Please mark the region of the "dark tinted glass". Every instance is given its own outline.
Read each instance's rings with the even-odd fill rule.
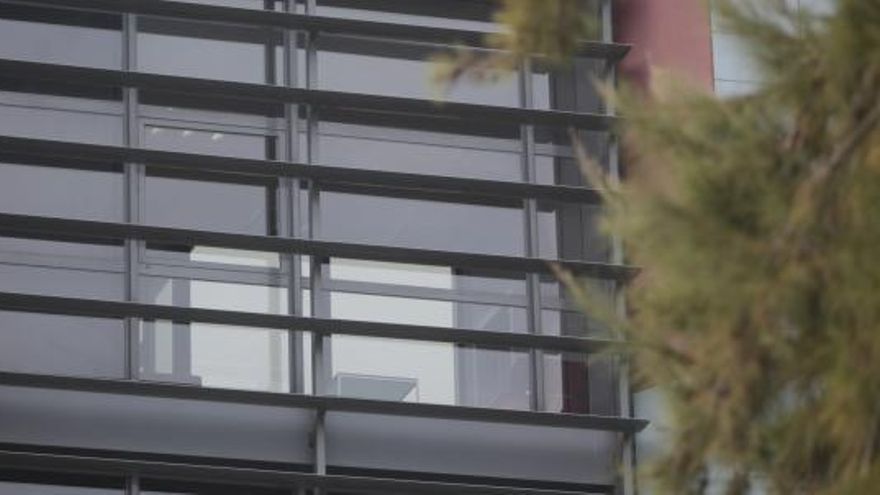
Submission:
[[[124,494],[124,481],[120,478],[105,478],[93,476],[63,473],[17,471],[0,469],[0,495],[97,495]]]
[[[140,493],[144,495],[287,495],[291,494],[291,489],[278,489],[259,487],[251,487],[226,483],[220,484],[181,481],[161,480],[142,480]]]

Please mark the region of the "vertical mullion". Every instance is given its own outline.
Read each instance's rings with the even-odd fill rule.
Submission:
[[[282,201],[282,226],[281,235],[289,237],[296,237],[299,227],[300,180],[286,177],[282,182],[284,194]],[[302,281],[301,256],[296,253],[284,253],[281,266],[287,265],[287,300],[289,314],[300,316],[304,314],[302,304]],[[302,352],[303,332],[291,330],[288,334],[289,391],[293,393],[301,393],[305,392]],[[288,162],[299,161],[298,108],[296,104],[285,103],[284,135],[285,139],[281,159]],[[283,33],[283,83],[285,87],[296,87],[297,75],[297,33],[286,28]],[[292,13],[296,10],[295,0],[285,0],[284,5],[285,12]]]
[[[141,170],[141,165],[126,162],[124,166],[125,189],[124,193],[125,203],[125,221],[129,223],[140,223],[140,190],[139,186]],[[139,335],[139,318],[128,317],[124,320],[125,332],[125,379],[135,380],[139,378],[140,362]],[[137,301],[139,284],[139,261],[140,241],[130,238],[125,240],[125,299],[129,301]],[[124,86],[123,90],[124,118],[124,146],[129,147],[139,147],[139,135],[137,119],[138,101],[138,89]],[[135,14],[122,14],[123,71],[135,70],[137,19]]]
[[[622,495],[635,495],[637,491],[635,471],[636,466],[635,439],[635,433],[621,434],[622,442],[620,455],[621,469],[621,477],[619,491]],[[624,357],[619,359],[618,373],[619,399],[619,414],[623,417],[629,417],[633,416],[629,375],[629,366]],[[615,133],[610,133],[608,140],[608,173],[612,184],[618,184],[621,179],[619,156],[619,142]],[[613,0],[602,0],[601,5],[602,41],[607,42],[613,42]],[[622,318],[626,317],[626,302],[622,284],[616,281],[614,291],[614,299],[616,315]],[[622,240],[619,235],[612,234],[611,264],[622,264],[624,260],[624,253]],[[616,87],[617,83],[617,72],[615,62],[607,61],[606,74],[607,81]],[[605,113],[609,115],[616,115],[616,109],[613,101],[606,101]]]
[[[282,207],[280,236],[296,237],[299,233],[301,180],[292,178],[283,178],[282,183],[283,195],[279,202]],[[282,258],[282,268],[286,265],[288,313],[293,315],[304,316],[301,257],[298,253],[283,253]],[[303,332],[289,328],[288,333],[288,367],[289,393],[305,393],[303,347],[304,343]],[[297,104],[284,103],[284,141],[280,159],[287,162],[299,161],[299,108]],[[297,32],[285,28],[282,34],[283,52],[283,86],[294,88],[297,84],[297,55],[298,43]],[[283,0],[283,10],[287,13],[295,13],[297,0]],[[305,495],[306,491],[301,488],[293,488],[290,495]]]
[[[536,349],[529,349],[530,409],[542,412],[545,408],[543,351]],[[540,276],[536,273],[526,273],[526,283],[527,305],[526,310],[528,333],[542,334],[541,321]],[[524,253],[525,257],[538,257],[539,251],[537,202],[533,197],[523,200],[523,229],[525,242]],[[536,183],[535,134],[534,125],[520,125],[522,171],[523,182]],[[520,106],[529,110],[534,107],[532,68],[530,60],[526,60],[519,70]]]
[[[140,480],[138,475],[133,474],[126,477],[125,486],[125,495],[140,495]]]
[[[312,335],[312,371],[313,393],[317,395],[326,395],[327,381],[326,371],[329,367],[329,336]],[[325,296],[323,288],[323,259],[313,255],[310,259],[310,271],[309,284],[312,317],[328,317],[329,308],[323,303]],[[326,450],[325,411],[319,408],[316,412],[314,435],[314,473],[321,475],[326,474]],[[311,181],[308,194],[309,238],[316,239],[321,237],[320,212],[320,188],[316,181]],[[309,106],[307,116],[307,163],[314,166],[319,160],[318,135],[318,115],[314,106]],[[317,52],[316,41],[318,33],[313,31],[308,34],[306,50],[306,87],[313,90],[317,85]],[[307,15],[314,15],[317,7],[316,0],[306,0],[305,9]]]

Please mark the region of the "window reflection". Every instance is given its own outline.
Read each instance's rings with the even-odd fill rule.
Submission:
[[[4,371],[111,378],[123,378],[125,374],[124,360],[125,352],[123,320],[5,311],[0,311],[0,368]],[[5,493],[0,487],[0,494]]]
[[[617,364],[615,356],[598,354],[592,355],[548,352],[543,355],[545,402],[545,410],[552,412],[607,415],[619,415],[617,380]]]
[[[573,203],[561,203],[539,202],[537,231],[540,256],[552,259],[564,259],[600,262],[608,262],[611,257],[611,241],[601,227],[603,208],[599,205],[589,205]]]
[[[287,391],[288,385],[287,332],[280,330],[209,324],[146,320],[141,325],[142,376],[149,379],[179,381],[223,388],[238,388],[273,391]],[[287,289],[279,287],[201,280],[142,277],[141,297],[148,303],[223,310],[275,314],[287,314]]]
[[[76,11],[2,3],[0,7],[0,58],[6,58],[38,62],[116,69],[121,68],[122,54],[121,16],[83,11]]]
[[[492,254],[522,255],[524,246],[523,214],[521,209],[371,196],[331,192],[322,192],[321,218],[324,237],[328,240]]]
[[[275,182],[255,181],[251,184],[226,181],[219,175],[213,176],[220,180],[192,180],[174,170],[153,170],[148,172],[144,186],[144,222],[153,225],[259,235],[275,234],[275,206],[276,186]]]
[[[524,410],[531,409],[531,391],[529,375],[529,352],[509,349],[490,349],[471,346],[459,346],[456,365],[459,389],[459,404],[469,406]]]
[[[123,127],[121,93],[120,88],[82,86],[74,84],[37,81],[11,77],[8,73],[0,76],[0,135],[113,145],[121,145]]]
[[[537,63],[532,73],[533,99],[533,107],[539,109],[547,109],[593,113],[603,113],[604,105],[595,82],[603,77],[607,69],[604,60],[588,58],[574,58],[569,65],[561,67],[544,67]]]
[[[281,33],[265,29],[210,23],[197,23],[172,19],[146,17],[140,19],[137,41],[137,58],[139,71],[191,77],[263,84],[280,84],[282,56]]]
[[[91,243],[86,238],[81,242],[62,242],[28,238],[0,237],[0,291],[68,297],[120,300],[124,297],[123,252],[121,242],[117,244],[107,244],[102,241]]]
[[[274,138],[262,134],[248,134],[227,131],[219,128],[211,129],[203,129],[181,126],[172,127],[168,125],[154,124],[145,124],[144,146],[148,148],[172,151],[256,159],[271,159],[274,155]]]
[[[212,387],[277,392],[285,392],[289,390],[288,334],[281,330],[202,323],[179,323],[162,320],[146,320],[142,322],[139,341],[141,350],[141,377],[148,380],[177,382]]]
[[[96,167],[98,170],[77,170],[0,162],[0,212],[109,221],[121,221],[123,216],[123,177],[119,166]]]
[[[318,0],[316,14],[327,16],[420,26],[435,27],[480,31],[495,31],[499,29],[498,25],[490,21],[492,10],[491,5],[484,2],[478,2],[455,0],[441,0],[393,3],[368,1],[352,2],[341,2],[337,0]]]
[[[398,129],[375,127],[347,127],[325,124],[320,139],[321,157],[319,162],[332,166],[337,166],[472,178],[514,181],[521,180],[521,156],[515,148],[518,144],[514,140],[478,138],[457,134],[404,132]]]
[[[443,46],[420,43],[393,41],[387,39],[329,35],[321,37],[318,42],[318,88],[330,90],[425,99],[439,99],[449,101],[486,105],[515,106],[519,104],[519,86],[513,74],[498,72],[496,81],[491,84],[465,78],[453,85],[445,92],[431,83],[432,55],[450,49]]]
[[[330,393],[354,397],[401,401],[523,409],[529,409],[528,353],[515,351],[478,348],[439,342],[421,342],[392,339],[334,335],[331,340],[331,360]],[[440,267],[334,259],[331,263],[328,302],[332,318],[489,331],[522,332],[527,331],[525,307],[500,303],[517,301],[524,304],[524,280],[482,277],[446,267]],[[365,290],[376,290],[373,294],[340,291],[345,285],[342,281]],[[482,298],[496,303],[480,304],[472,301]],[[400,286],[399,296],[389,296]]]

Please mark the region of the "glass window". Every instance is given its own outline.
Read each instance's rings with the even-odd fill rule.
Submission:
[[[430,59],[431,55],[450,48],[441,46],[421,43],[410,43],[377,38],[329,35],[319,37],[317,62],[318,88],[327,90],[426,99],[435,99],[484,105],[519,106],[519,88],[517,80],[511,73],[497,73],[497,80],[492,83],[465,78],[453,85],[445,92],[431,83],[433,63]]]
[[[573,59],[570,65],[563,67],[555,67],[549,68],[537,63],[532,73],[533,93],[533,107],[539,109],[546,109],[592,113],[603,113],[605,108],[597,87],[597,81],[600,81],[606,70],[606,64],[604,60],[577,57]]]
[[[0,157],[0,208],[1,212],[118,222],[123,220],[123,178],[120,166],[111,166],[99,167],[95,170],[77,170],[16,163]],[[65,163],[63,159],[54,158]]]
[[[121,16],[85,11],[67,10],[2,3],[0,7],[0,58],[6,58],[48,63],[117,69],[121,67],[122,55]]]
[[[535,130],[536,150],[536,182],[543,184],[554,184],[574,186],[587,186],[580,165],[575,158],[570,135],[568,129],[542,126],[536,126]],[[607,132],[597,131],[578,131],[577,136],[588,158],[606,170],[609,164],[609,147],[611,135]]]
[[[206,180],[190,179],[185,172],[169,169],[159,169],[154,167],[149,169],[145,179],[143,196],[144,206],[143,218],[146,224],[183,228],[261,235],[275,234],[275,219],[276,182],[269,180],[253,180],[248,182],[241,176],[224,180],[224,175],[203,174],[216,180]]]
[[[407,247],[507,255],[522,255],[524,247],[523,214],[521,208],[476,205],[373,196],[321,191],[321,217],[322,237],[328,240]]]
[[[0,80],[0,135],[113,145],[121,145],[123,138],[121,91],[117,88],[88,87],[69,84],[18,79],[4,75]]]
[[[400,2],[392,3],[373,0],[361,0],[354,2],[342,0],[318,0],[316,14],[320,15],[372,21],[397,23],[409,25],[481,31],[495,31],[499,26],[490,21],[494,6],[490,1],[434,0],[414,2]]]
[[[208,324],[145,320],[141,328],[142,376],[149,379],[180,381],[213,387],[281,391],[288,390],[287,332],[279,330]],[[189,279],[151,276],[142,276],[139,296],[142,301],[153,304],[273,314],[287,314],[287,290],[281,287],[214,280]],[[235,273],[217,273],[217,277],[234,278]]]
[[[125,374],[125,334],[122,320],[4,311],[0,311],[0,367],[5,371],[59,375],[69,375],[110,378],[122,378]]]
[[[141,299],[147,303],[199,308],[274,314],[285,314],[287,310],[287,288],[274,286],[211,280],[149,276],[141,276]],[[231,279],[236,274],[230,273],[225,275]]]
[[[230,131],[222,128],[208,129],[200,129],[196,126],[190,125],[150,123],[145,125],[143,143],[146,148],[202,154],[226,156],[241,158],[258,159],[274,158],[275,152],[275,138],[270,136],[249,133]]]
[[[281,130],[284,126],[284,107],[282,103],[252,99],[208,96],[199,94],[148,90],[144,89],[139,94],[141,104],[138,109],[142,124],[179,131],[186,129],[193,131],[209,131],[208,138],[212,137],[214,132],[226,134],[269,135],[269,129]],[[143,137],[144,144],[157,147],[168,146],[170,150],[187,151],[185,143],[193,140],[168,141],[169,136],[152,136],[148,134]],[[216,139],[200,141],[204,145],[210,144],[216,151],[201,151],[194,149],[190,152],[204,152],[217,155],[228,141]],[[249,154],[256,149],[253,141],[249,143],[238,141],[247,152],[232,155],[246,158],[259,156]],[[268,150],[275,150],[270,143]],[[269,151],[257,151],[265,155]],[[194,132],[185,137],[194,136]]]
[[[143,185],[144,221],[149,224],[177,227],[264,235],[274,233],[276,228],[276,198],[278,181],[270,177],[252,177],[209,172],[195,173],[182,169],[163,168],[150,166]],[[209,126],[193,123],[183,124],[149,120],[144,123],[143,140],[144,147],[172,151],[256,159],[275,159],[276,137],[254,130],[247,133],[230,126]],[[198,112],[178,109],[180,116],[199,116]],[[238,116],[247,122],[247,116],[235,114],[222,114],[231,119]]]
[[[123,250],[121,244],[92,244],[6,237],[0,237],[0,291],[68,297],[121,300],[124,294],[122,270]]]
[[[521,368],[521,357],[528,354],[516,351],[485,349],[440,342],[425,342],[341,335],[334,335],[330,340],[330,394],[383,400],[527,409],[529,405],[528,392],[528,366]],[[527,332],[525,309],[525,280],[514,276],[508,278],[498,274],[476,273],[444,267],[351,260],[333,259],[325,272],[330,278],[324,282],[327,298],[324,302],[332,318],[490,331]],[[498,384],[504,385],[493,394],[488,390]]]
[[[139,20],[139,30],[137,38],[137,62],[139,71],[181,76],[263,84],[279,84],[282,79],[282,65],[281,32],[264,29],[215,23],[200,23],[171,19],[144,17]]]
[[[330,262],[329,279],[323,283],[329,294],[330,313],[333,318],[502,332],[527,332],[525,305],[525,279],[521,276],[482,273],[446,267],[334,259]]]
[[[528,409],[530,404],[528,353],[512,350],[501,350],[459,346],[449,343],[410,341],[382,338],[336,335],[331,338],[331,376],[329,386],[330,394],[380,400],[517,409]]]
[[[165,245],[154,243],[147,243],[146,259],[151,262],[176,265],[183,265],[230,270],[252,269],[262,271],[270,271],[279,269],[281,265],[279,253],[233,249],[209,246]]]
[[[515,129],[504,129],[499,132],[511,131],[507,137],[494,137],[470,135],[464,133],[438,132],[331,122],[321,122],[320,127],[319,147],[320,153],[319,163],[334,166],[484,179],[515,181],[521,181],[522,171],[519,137]]]
[[[458,405],[523,410],[530,410],[532,393],[529,375],[529,355],[527,351],[512,349],[494,349],[470,346],[458,346],[456,364],[458,388]]]
[[[144,320],[141,324],[140,338],[141,360],[141,377],[150,380],[179,382],[209,387],[278,392],[285,392],[289,390],[288,332],[281,330],[202,323],[183,323],[164,320]]]
[[[537,231],[540,256],[545,258],[579,260],[595,262],[608,262],[611,257],[611,243],[609,237],[602,231],[601,224],[602,206],[576,203],[549,202],[541,201],[538,205],[538,218]]]
[[[612,338],[612,334],[606,323],[596,315],[585,314],[580,307],[578,301],[574,301],[566,287],[550,275],[541,277],[541,293],[542,313],[541,317],[543,333],[554,335],[567,335],[585,337]],[[612,315],[615,301],[616,282],[610,280],[592,279],[581,279],[591,299],[589,303],[597,306],[602,305],[607,305]]]
[[[598,354],[590,355],[548,352],[543,354],[545,410],[552,412],[607,415],[619,415],[616,357],[609,355]]]
[[[748,47],[737,35],[716,32],[712,33],[712,42],[714,66],[714,75],[716,79],[735,81],[759,82],[762,78],[761,71],[750,52]]]

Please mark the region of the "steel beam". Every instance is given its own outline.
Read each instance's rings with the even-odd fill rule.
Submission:
[[[383,113],[418,114],[430,119],[443,119],[454,122],[487,122],[516,123],[568,127],[597,131],[611,131],[618,118],[608,115],[550,110],[539,110],[455,102],[439,102],[434,100],[288,87],[127,71],[0,59],[0,74],[13,74],[18,78],[69,82],[74,81],[78,84],[117,87],[124,87],[192,94],[204,97],[226,98],[262,101],[266,102],[307,104],[320,108],[324,107]]]
[[[551,201],[596,204],[602,202],[598,191],[589,188],[558,185],[549,185],[467,178],[308,164],[296,162],[249,159],[108,145],[90,144],[0,135],[0,152],[64,159],[44,164],[61,168],[87,167],[88,163],[71,161],[72,158],[88,161],[132,162],[191,171],[218,172],[258,177],[303,179],[344,186],[370,186],[375,192],[409,190],[414,195],[437,191],[458,196],[462,202],[485,201],[489,197],[520,199],[533,198]]]
[[[421,403],[385,401],[334,396],[323,396],[213,388],[154,382],[87,378],[7,372],[0,372],[0,385],[19,387],[36,388],[188,400],[223,402],[303,409],[331,412],[345,412],[481,422],[634,433],[640,431],[648,424],[647,420],[611,416],[574,414]]]
[[[252,9],[247,9],[162,0],[28,0],[23,2],[19,0],[20,3],[78,9],[84,9],[123,14],[128,13],[166,17],[203,22],[219,22],[258,27],[278,28],[344,35],[367,36],[434,43],[451,44],[461,44],[478,47],[484,45],[486,32],[477,31],[370,21]],[[585,40],[580,43],[578,54],[583,57],[604,59],[613,62],[619,61],[628,53],[631,45],[609,42]]]
[[[138,239],[150,242],[175,243],[185,245],[200,245],[257,251],[285,253],[290,252],[319,257],[331,257],[466,268],[519,272],[552,273],[551,265],[556,264],[578,275],[596,278],[626,281],[639,271],[634,267],[624,265],[594,262],[458,252],[316,240],[287,238],[165,227],[4,213],[0,213],[0,233],[7,235],[39,234],[41,238],[65,235],[71,237],[105,239]]]
[[[616,342],[602,339],[506,332],[500,332],[374,322],[221,310],[128,302],[0,292],[0,308],[8,310],[79,316],[114,318],[132,317],[150,320],[165,320],[179,322],[206,323],[270,329],[293,330],[311,332],[318,336],[349,335],[423,341],[457,343],[491,347],[520,348],[537,348],[562,352],[591,353],[609,349]]]

